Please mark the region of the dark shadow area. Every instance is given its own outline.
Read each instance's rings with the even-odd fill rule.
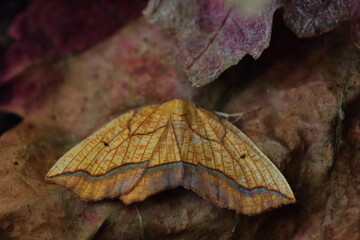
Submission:
[[[22,117],[16,114],[8,112],[2,111],[0,111],[0,136],[7,131],[12,128],[19,124],[23,119]]]
[[[12,82],[8,83],[7,83],[0,85],[0,105],[6,104],[11,102],[10,101],[13,99],[13,91],[14,85]]]
[[[10,25],[13,19],[17,14],[25,9],[28,4],[28,0],[0,0],[0,55],[4,53],[12,41],[12,39],[8,36],[7,32]]]

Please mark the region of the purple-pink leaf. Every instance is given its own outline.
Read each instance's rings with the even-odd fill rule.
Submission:
[[[19,74],[30,66],[52,58],[59,55],[63,55],[82,50],[104,39],[121,27],[131,18],[140,15],[141,11],[144,6],[144,2],[140,0],[132,1],[128,0],[124,1],[106,0],[65,0],[59,1],[33,0],[24,12],[18,15],[9,30],[10,36],[17,40],[3,56],[0,56],[0,85]]]
[[[245,14],[230,1],[214,0],[210,1],[206,0],[173,0],[169,1],[151,0],[147,8],[144,12],[147,17],[151,22],[158,23],[164,26],[174,32],[179,44],[177,49],[180,62],[186,71],[194,86],[202,86],[210,82],[216,78],[226,69],[231,66],[236,64],[245,54],[250,54],[255,58],[259,57],[262,52],[269,44],[271,32],[273,14],[278,6],[276,0],[267,1],[258,11],[252,14]]]

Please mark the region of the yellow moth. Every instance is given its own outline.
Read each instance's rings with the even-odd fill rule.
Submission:
[[[60,158],[47,174],[45,179],[56,183],[71,189],[82,199],[91,200],[98,200],[106,198],[118,198],[127,204],[143,200],[151,195],[164,190],[181,186],[194,191],[218,206],[233,209],[244,214],[253,215],[268,209],[295,202],[294,195],[286,180],[276,167],[257,147],[248,137],[228,121],[211,112],[196,107],[192,104],[182,100],[176,99],[160,105],[151,105],[125,113],[107,124],[73,148]]]

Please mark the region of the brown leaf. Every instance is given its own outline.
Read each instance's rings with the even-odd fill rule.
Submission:
[[[267,236],[272,236],[276,239],[357,239],[360,235],[358,227],[358,217],[360,213],[359,198],[356,189],[360,167],[358,145],[359,134],[353,132],[359,121],[359,115],[354,112],[359,103],[359,54],[349,39],[342,38],[348,33],[344,27],[315,41],[301,41],[285,37],[288,43],[276,48],[271,48],[258,63],[254,63],[256,73],[251,74],[245,87],[233,93],[233,97],[226,105],[226,112],[239,112],[259,108],[250,112],[238,124],[280,168],[292,187],[299,203],[295,206],[253,219],[240,218],[238,236],[243,236],[244,231],[253,237],[248,239],[268,239]],[[243,66],[248,73],[250,66]],[[275,41],[284,40],[283,36]],[[266,226],[271,222],[271,228]]]

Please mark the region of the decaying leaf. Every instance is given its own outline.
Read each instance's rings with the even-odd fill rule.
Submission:
[[[174,32],[179,43],[178,52],[180,61],[187,73],[194,86],[203,86],[216,78],[226,69],[235,64],[246,54],[250,54],[255,58],[259,57],[262,51],[268,46],[270,39],[273,14],[278,7],[277,1],[273,0],[268,1],[257,11],[251,14],[242,12],[238,5],[232,6],[236,1],[228,1],[228,6],[221,0],[199,0],[195,1],[189,0],[169,0],[171,1],[151,0],[144,13],[151,22],[160,24]]]

